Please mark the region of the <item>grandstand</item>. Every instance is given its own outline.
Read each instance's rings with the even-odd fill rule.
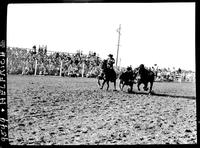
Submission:
[[[86,76],[87,73],[94,73],[90,70],[96,70],[100,65],[101,59],[96,54],[94,55],[90,53],[89,55],[85,55],[83,54],[79,51],[76,52],[78,53],[57,52],[53,51],[47,51],[46,53],[38,51],[38,52],[34,54],[32,49],[25,48],[11,47],[7,47],[7,73],[10,74],[16,74],[45,75],[50,75],[71,76]]]

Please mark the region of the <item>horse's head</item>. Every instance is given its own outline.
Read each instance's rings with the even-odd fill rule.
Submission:
[[[103,60],[102,63],[102,69],[106,69],[107,67],[107,60]]]
[[[105,58],[102,63],[105,64],[107,64],[107,60]]]

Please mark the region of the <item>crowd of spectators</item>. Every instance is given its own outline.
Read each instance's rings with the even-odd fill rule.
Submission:
[[[83,54],[81,50],[79,50],[75,53],[57,52],[53,52],[47,51],[47,46],[42,46],[37,49],[34,45],[32,49],[26,49],[14,47],[7,47],[7,73],[10,74],[37,75],[58,75],[76,77],[82,76],[87,77],[95,77],[100,74],[101,70],[101,65],[102,59],[94,52],[89,52],[89,54]],[[179,68],[178,70],[167,68],[159,68],[156,64],[151,67],[147,68],[154,71],[156,75],[156,81],[184,81],[195,82],[195,73],[191,71],[186,71]],[[118,75],[127,68],[119,68],[114,67]],[[62,70],[60,69],[62,65]],[[35,72],[35,67],[37,69]]]
[[[39,75],[60,75],[61,62],[62,60],[62,71],[61,75],[64,76],[81,76],[81,75],[85,76],[90,77],[95,74],[100,73],[100,66],[101,60],[99,56],[94,52],[89,52],[88,56],[84,54],[79,49],[77,52],[73,54],[61,52],[48,52],[47,50],[47,46],[40,47],[39,46],[38,51],[34,45],[32,50],[28,49],[16,48],[8,47],[7,50],[7,73],[10,74],[18,74],[31,75],[35,74],[36,63],[37,63],[37,67],[36,74]],[[83,70],[84,67],[84,72]]]
[[[171,68],[159,68],[156,66],[157,67],[151,66],[153,67],[149,67],[149,69],[155,72],[156,76],[155,82],[156,81],[165,81],[172,82],[176,81],[181,82],[194,82],[195,80],[195,73],[190,70],[189,71],[183,70],[182,71],[179,67],[177,70],[175,68],[169,69]]]

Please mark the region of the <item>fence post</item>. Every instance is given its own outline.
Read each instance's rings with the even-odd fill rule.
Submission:
[[[63,61],[61,60],[60,73],[60,78],[62,75],[62,69]]]
[[[46,66],[43,62],[43,69],[44,67],[43,74],[44,75],[46,75]]]
[[[84,67],[85,65],[83,61],[82,66],[82,77],[84,77]]]
[[[23,61],[22,64],[23,62],[22,67],[22,74],[21,72],[22,76],[24,73],[24,68],[25,70],[24,66],[25,68],[24,63]]]
[[[182,76],[179,76],[178,78],[178,82],[181,83],[182,81]]]
[[[35,65],[35,71],[34,75],[36,76],[37,72],[37,60],[36,58]]]

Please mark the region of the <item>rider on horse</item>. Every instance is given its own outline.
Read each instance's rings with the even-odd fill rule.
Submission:
[[[107,60],[107,67],[111,69],[113,69],[113,64],[115,63],[115,59],[114,59],[112,54],[109,54],[108,56],[109,58]]]
[[[106,67],[109,69],[113,69],[113,64],[115,63],[115,59],[114,59],[112,54],[109,54],[108,56],[109,58],[103,61],[102,64],[101,68],[102,70],[100,76],[103,77],[105,75],[106,71]]]
[[[101,67],[102,70],[100,75],[98,77],[98,81],[99,87],[100,85],[102,90],[105,83],[107,83],[107,91],[109,87],[109,82],[114,82],[114,90],[116,90],[116,80],[117,78],[116,73],[113,67],[114,62],[115,64],[115,59],[114,59],[112,54],[107,55],[110,57],[107,59],[103,60]],[[103,80],[102,87],[99,80]]]

